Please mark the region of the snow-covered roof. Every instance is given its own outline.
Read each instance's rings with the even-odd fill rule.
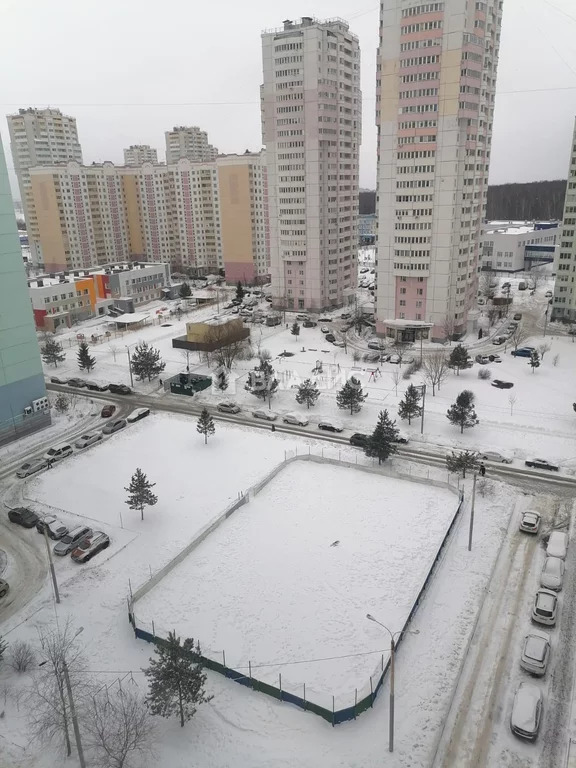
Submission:
[[[130,325],[142,322],[150,317],[149,313],[125,313],[117,317],[109,317],[105,318],[107,323],[117,323]]]

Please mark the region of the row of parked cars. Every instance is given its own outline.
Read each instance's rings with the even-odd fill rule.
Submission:
[[[35,527],[38,532],[42,534],[46,533],[49,538],[56,542],[53,548],[54,555],[63,556],[70,554],[74,562],[83,563],[87,562],[100,552],[109,547],[110,539],[108,535],[102,531],[95,531],[84,525],[69,527],[52,515],[38,516],[33,510],[23,507],[18,507],[8,511],[9,521],[28,529]]]
[[[542,626],[552,627],[556,625],[559,609],[558,592],[562,589],[566,557],[569,543],[568,534],[563,531],[553,531],[549,537],[546,549],[546,557],[540,578],[540,586],[535,595],[531,615],[532,622]],[[513,733],[519,737],[531,741],[536,739],[539,731],[543,712],[544,698],[542,690],[532,682],[522,681],[516,691],[510,718],[510,726]],[[520,667],[534,677],[544,677],[547,671],[552,651],[551,636],[545,632],[533,630],[524,639],[520,662]],[[523,516],[520,525],[520,530],[527,533],[537,535],[542,520],[537,512],[526,511]]]
[[[84,388],[90,391],[96,391],[101,392],[108,391],[114,394],[127,395],[133,394],[133,390],[125,384],[105,384],[79,378],[73,377],[66,379],[56,376],[52,376],[50,380],[53,384],[65,385],[79,389]]]

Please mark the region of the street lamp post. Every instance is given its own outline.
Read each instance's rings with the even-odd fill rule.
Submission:
[[[133,376],[131,360],[129,345],[126,345],[128,360],[130,376],[131,384],[132,389],[134,385],[133,382]]]
[[[472,547],[473,530],[474,522],[475,499],[477,476],[476,470],[473,475],[473,484],[471,505],[470,522],[469,532],[468,551],[471,551]]]
[[[78,755],[81,768],[86,768],[86,766],[76,710],[74,702],[72,688],[68,669],[64,653],[62,660],[62,666],[69,700],[70,710]],[[83,631],[83,627],[80,627],[72,639],[73,641]]]
[[[416,385],[415,388],[421,392],[422,396],[421,420],[421,434],[423,434],[424,428],[424,419],[425,405],[426,387],[426,383],[421,385]]]
[[[48,538],[46,520],[45,521],[46,515],[43,515],[43,531],[46,547],[50,570],[53,584],[56,603],[60,604],[60,597],[58,587],[52,555]]]

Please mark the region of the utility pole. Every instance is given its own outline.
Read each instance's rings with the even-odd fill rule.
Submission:
[[[422,384],[422,392],[423,398],[422,402],[421,419],[421,434],[423,434],[424,428],[424,422],[425,402],[426,388],[426,384]]]
[[[59,593],[53,560],[47,533],[47,528],[45,519],[43,525],[43,530],[46,547],[49,563],[50,569],[54,590],[55,595],[56,603],[60,604],[60,598]]]
[[[477,476],[477,472],[474,472],[473,479],[473,485],[471,506],[470,523],[469,534],[468,551],[471,551],[472,547],[473,530],[474,522],[474,517],[475,497]]]
[[[127,351],[129,368],[131,384],[131,388],[132,387],[134,386],[133,381],[133,375],[131,363],[131,359],[129,346],[126,347]]]
[[[86,768],[86,766],[81,739],[76,710],[73,697],[72,688],[67,665],[65,658],[63,656],[62,660],[62,664],[68,696],[72,721],[79,760],[81,768]]]

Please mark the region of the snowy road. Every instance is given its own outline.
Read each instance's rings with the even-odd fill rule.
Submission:
[[[0,524],[0,547],[6,552],[8,564],[4,576],[10,585],[10,591],[4,600],[0,602],[0,624],[26,606],[32,598],[36,596],[47,575],[47,560],[46,555],[42,550],[43,542],[42,537],[37,536],[37,540],[25,540],[21,535],[22,530],[11,524],[3,514]]]

